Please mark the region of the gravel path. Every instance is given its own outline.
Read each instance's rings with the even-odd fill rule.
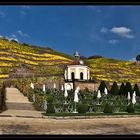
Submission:
[[[75,134],[76,135],[82,134],[83,135],[111,135],[115,134],[117,135],[121,135],[125,134],[126,135],[130,135],[134,134],[139,135],[140,133],[140,117],[122,118],[106,118],[86,119],[75,119],[59,120],[53,119],[33,118],[29,118],[11,117],[0,117],[0,134],[27,134],[36,135],[40,134],[53,135],[67,135],[67,134],[71,135]]]

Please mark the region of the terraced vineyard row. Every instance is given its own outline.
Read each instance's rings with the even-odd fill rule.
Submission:
[[[20,73],[31,73],[40,75],[44,74],[57,75],[61,74],[62,75],[64,71],[63,72],[64,65],[69,63],[71,62],[73,58],[72,57],[62,53],[56,52],[50,49],[46,48],[42,48],[30,46],[26,44],[21,44],[13,41],[9,41],[4,39],[0,39],[0,78],[8,78],[11,73],[14,73],[15,76],[20,70]],[[117,82],[126,82],[128,81],[132,83],[139,83],[140,81],[140,66],[136,65],[136,62],[134,62],[118,60],[103,58],[99,58],[95,59],[85,59],[85,63],[91,68],[91,76],[92,78],[100,81],[102,80],[110,82],[116,81]],[[22,70],[25,69],[24,71]]]
[[[140,66],[136,65],[136,62],[125,61],[117,60],[102,58],[97,58],[99,59],[95,59],[87,60],[87,64],[91,67],[91,73],[92,77],[98,80],[102,80],[111,82],[115,81],[120,82],[125,82],[130,81],[128,82],[135,83],[140,82]]]
[[[61,75],[63,71],[61,67],[58,67],[58,69],[55,68],[55,66],[60,66],[68,63],[72,60],[70,59],[59,55],[53,54],[54,53],[49,51],[49,53],[47,52],[39,53],[40,50],[36,48],[32,48],[29,46],[24,44],[20,44],[15,42],[9,41],[2,39],[0,39],[0,78],[8,78],[9,76],[9,72],[13,72],[16,73],[16,71],[15,67],[18,69],[23,69],[23,67],[25,68],[30,67],[32,71],[32,73],[34,73],[38,74],[38,72],[42,72],[39,74],[44,74],[48,73],[53,74],[57,74],[61,73]],[[52,67],[48,67],[51,66],[53,66]],[[45,68],[45,69],[43,68],[44,66]],[[54,69],[53,67],[54,66]],[[28,69],[27,70],[28,72]]]

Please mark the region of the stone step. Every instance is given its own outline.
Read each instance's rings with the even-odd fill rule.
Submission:
[[[13,109],[15,110],[9,109],[5,111],[1,113],[0,112],[0,117],[19,117],[34,118],[41,118],[44,116],[40,113],[42,112],[31,110],[17,110]]]
[[[7,109],[23,110],[35,110],[31,103],[22,103],[12,102],[8,102],[6,103]]]
[[[6,88],[6,102],[7,110],[6,110],[1,113],[0,112],[0,116],[6,117],[7,116],[25,117],[35,117],[39,118],[43,116],[42,115],[40,111],[36,111],[31,102],[29,102],[28,98],[23,95],[18,89],[14,88]]]
[[[11,102],[24,103],[29,103],[28,98],[23,95],[18,89],[12,88],[6,88],[6,102]]]

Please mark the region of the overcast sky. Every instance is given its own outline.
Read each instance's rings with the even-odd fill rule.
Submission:
[[[55,6],[33,6],[0,6],[0,36],[4,36],[10,39],[14,39],[20,42],[28,43],[33,45],[37,45],[45,47],[47,46],[58,51],[66,53],[72,55],[74,51],[79,51],[81,55],[86,56],[97,55],[101,55],[105,57],[127,60],[132,60],[139,53],[140,55],[140,6],[94,6],[90,5],[80,6],[59,6],[61,5]]]

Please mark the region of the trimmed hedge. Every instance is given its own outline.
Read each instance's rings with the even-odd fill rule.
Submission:
[[[54,105],[51,103],[47,105],[47,109],[46,113],[55,113]]]
[[[127,112],[130,113],[134,113],[135,111],[134,105],[131,103],[130,103],[127,108]]]
[[[88,110],[88,105],[86,104],[78,104],[77,111],[78,109],[78,113],[86,113]]]
[[[4,84],[3,84],[1,88],[0,86],[0,110],[1,112],[5,110],[6,110],[6,102],[5,104],[6,96],[6,88]]]
[[[113,106],[111,106],[111,105],[107,103],[105,106],[104,111],[102,112],[107,113],[113,113]]]
[[[53,99],[54,100],[52,95],[47,95],[47,102],[51,104],[53,103]]]

